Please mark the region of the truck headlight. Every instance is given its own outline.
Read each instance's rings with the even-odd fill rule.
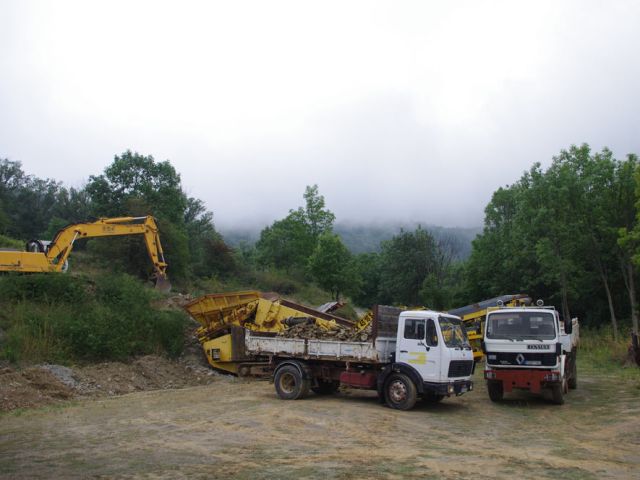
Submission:
[[[448,384],[448,393],[450,394],[454,393],[454,386],[450,384],[449,386]]]
[[[486,371],[485,372],[485,379],[495,379],[496,377],[496,375],[494,371],[488,370]]]

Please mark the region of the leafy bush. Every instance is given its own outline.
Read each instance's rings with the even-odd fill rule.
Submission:
[[[0,235],[0,248],[8,248],[12,249],[23,250],[25,246],[23,242],[14,239],[6,236],[4,235]]]
[[[62,274],[43,274],[24,276],[7,276],[0,278],[0,328],[5,331],[6,339],[0,347],[0,356],[12,361],[39,362],[43,361],[64,362],[83,360],[101,360],[124,359],[133,355],[163,352],[174,357],[181,353],[186,316],[182,313],[174,311],[160,311],[152,306],[157,294],[132,277],[124,274],[104,276],[93,282],[81,277],[74,277]]]

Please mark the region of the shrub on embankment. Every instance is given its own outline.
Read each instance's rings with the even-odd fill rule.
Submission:
[[[154,353],[165,353],[170,356],[177,356],[182,352],[184,330],[186,318],[183,312],[160,310],[153,306],[153,300],[157,298],[157,293],[144,285],[138,280],[126,274],[108,274],[95,279],[86,277],[52,273],[28,275],[7,275],[0,277],[0,357],[13,362],[28,363],[50,362],[65,363],[78,361],[121,360],[134,355]]]

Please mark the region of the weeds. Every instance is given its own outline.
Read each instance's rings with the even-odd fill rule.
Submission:
[[[6,336],[0,347],[0,356],[12,362],[43,362],[68,363],[81,360],[121,360],[133,355],[164,352],[171,356],[178,356],[182,351],[185,317],[182,312],[157,310],[151,305],[157,294],[144,286],[137,280],[125,274],[106,275],[94,281],[84,278],[54,273],[41,275],[7,276],[0,278],[0,327]]]
[[[640,392],[640,367],[627,363],[630,340],[630,334],[622,335],[618,341],[614,341],[607,328],[600,329],[582,329],[580,333],[580,343],[578,357],[579,370],[586,371],[587,373],[602,374],[609,376],[613,375],[620,380],[628,383],[632,388],[632,392],[636,393]]]

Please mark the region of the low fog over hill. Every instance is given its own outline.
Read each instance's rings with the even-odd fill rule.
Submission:
[[[471,249],[471,243],[477,234],[481,233],[481,227],[440,227],[417,222],[407,223],[383,224],[379,223],[369,224],[360,224],[345,222],[337,222],[333,230],[340,236],[347,247],[354,254],[379,251],[381,242],[387,240],[398,234],[401,230],[412,231],[420,226],[431,233],[438,240],[446,240],[453,243],[457,258],[465,259],[469,256]],[[232,246],[237,246],[242,243],[253,244],[260,238],[261,225],[254,228],[232,227],[219,227],[226,242]]]

